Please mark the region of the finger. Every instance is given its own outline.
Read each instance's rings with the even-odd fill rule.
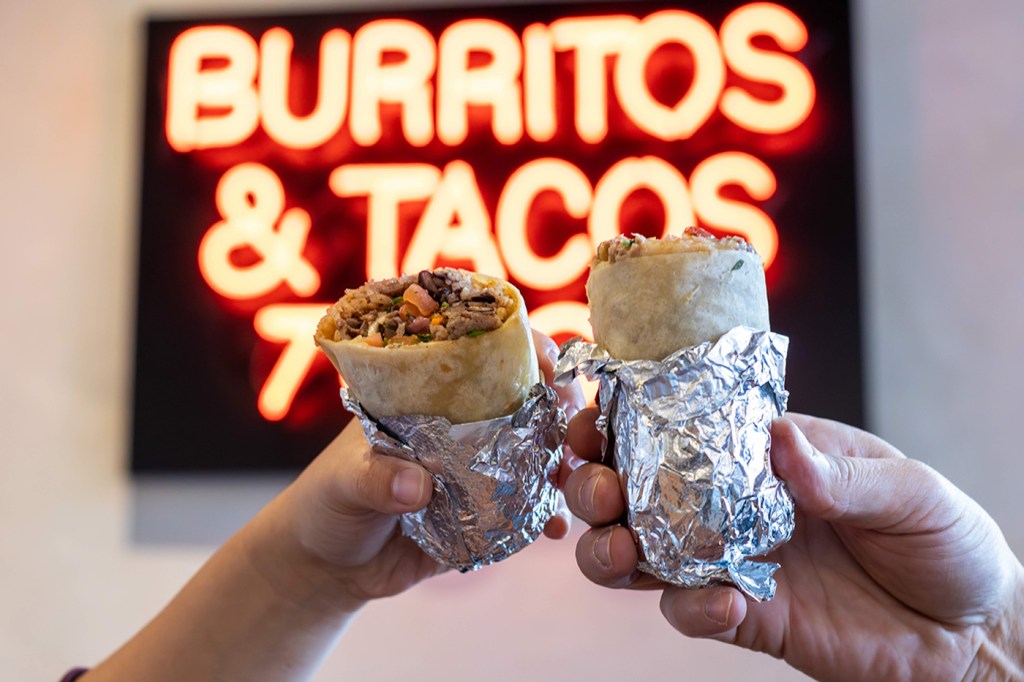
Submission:
[[[552,387],[559,399],[559,403],[565,412],[567,419],[572,419],[586,404],[579,381],[573,381],[569,386],[554,386],[554,370],[559,351],[557,344],[548,336],[536,330],[532,330],[539,367],[542,373],[545,384]]]
[[[873,434],[839,422],[796,413],[787,413],[785,417],[791,420],[814,446],[822,450],[853,457],[878,458],[905,458],[904,454],[890,444]]]
[[[557,505],[555,514],[548,520],[543,531],[545,536],[552,539],[562,539],[566,537],[571,529],[572,515],[567,506],[562,493],[558,493],[557,498]]]
[[[692,637],[712,637],[728,639],[734,635],[734,631],[743,621],[747,612],[746,600],[734,587],[716,586],[702,589],[690,589],[675,587],[669,587],[664,590],[660,603],[661,611],[671,626],[683,634]]]
[[[564,490],[566,483],[573,472],[587,462],[576,456],[568,446],[563,445],[563,456],[558,469],[556,479],[556,487],[560,490]]]
[[[334,505],[349,513],[356,514],[367,511],[375,511],[386,514],[398,514],[419,510],[429,503],[432,493],[432,479],[426,470],[417,464],[377,453],[369,448],[362,450],[362,456],[354,455],[346,459],[337,475],[336,499],[332,501]]]
[[[618,478],[612,470],[605,466],[594,463],[586,463],[570,475],[564,489],[566,501],[571,511],[591,526],[603,526],[616,521],[622,517],[625,511],[625,506]]]
[[[599,461],[603,458],[606,447],[606,439],[604,435],[595,425],[597,418],[601,415],[598,407],[590,407],[581,410],[569,423],[567,433],[566,442],[577,456],[583,459],[591,461]]]
[[[955,517],[956,488],[924,463],[906,458],[890,457],[870,458],[836,455],[817,450],[791,420],[785,418],[774,421],[772,432],[772,464],[777,474],[784,480],[797,505],[804,513],[829,521],[893,533],[932,530]]]
[[[642,575],[637,571],[638,553],[631,534],[624,526],[610,526],[605,528],[592,529],[583,534],[577,544],[576,551],[576,560],[581,571],[588,579],[597,584],[608,587],[628,587]]]

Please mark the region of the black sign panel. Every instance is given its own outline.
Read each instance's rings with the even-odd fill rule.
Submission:
[[[766,261],[773,329],[791,337],[788,380],[792,409],[859,424],[863,420],[849,16],[846,2],[706,2],[601,3],[157,20],[148,22],[132,464],[134,471],[268,470],[301,467],[346,423],[334,370],[312,345],[314,326],[324,307],[366,279],[438,265],[458,265],[505,277],[523,290],[535,326],[561,340],[587,331],[584,286],[592,245],[618,231],[657,236],[696,224],[718,234],[738,234],[751,240]]]

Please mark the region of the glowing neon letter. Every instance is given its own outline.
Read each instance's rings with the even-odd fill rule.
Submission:
[[[367,241],[368,245],[367,262],[368,278],[379,279],[398,276],[398,209],[402,202],[421,201],[430,197],[439,182],[441,171],[434,166],[427,164],[350,164],[338,167],[330,174],[329,183],[331,190],[339,197],[366,196],[368,201]]]
[[[554,97],[555,93],[555,77],[554,48],[550,31],[542,24],[533,24],[524,29],[523,38],[524,63],[523,69],[525,124],[527,133],[531,139],[537,142],[547,142],[553,138],[556,128]]]
[[[678,234],[696,222],[685,179],[679,171],[663,159],[649,156],[623,159],[611,167],[595,186],[594,199],[588,224],[588,228],[593,246],[620,233],[619,217],[623,203],[637,189],[646,188],[655,193],[663,205],[665,213],[665,222],[662,235]]]
[[[530,162],[517,169],[509,178],[499,200],[496,215],[496,230],[498,241],[510,271],[523,284],[539,290],[554,290],[569,284],[579,277],[586,268],[592,256],[591,240],[585,235],[579,234],[572,236],[555,256],[548,258],[538,256],[529,246],[527,227],[531,207],[539,194],[545,191],[557,192],[563,199],[566,212],[574,218],[581,219],[587,216],[592,201],[592,188],[588,179],[577,167],[564,160],[552,158],[542,158]]]
[[[289,107],[290,66],[293,43],[292,35],[282,28],[272,28],[263,35],[260,42],[260,73],[259,94],[264,128],[269,136],[282,145],[296,149],[308,149],[321,145],[330,139],[341,128],[348,102],[348,63],[350,40],[349,34],[339,28],[328,31],[321,40],[318,95],[315,108],[306,116],[294,116]]]
[[[175,39],[169,51],[168,98],[165,127],[167,139],[172,148],[179,152],[238,144],[248,138],[259,125],[259,111],[254,83],[256,74],[258,48],[252,37],[237,28],[226,26],[200,26],[186,30]],[[217,68],[203,68],[203,61],[211,59],[226,60],[227,65]],[[203,107],[218,111],[203,113]]]
[[[314,329],[329,304],[281,304],[266,306],[258,311],[254,319],[254,327],[261,338],[270,342],[286,344],[278,360],[261,389],[258,400],[258,409],[265,418],[272,421],[280,420],[286,415],[302,382],[309,372],[318,351],[309,331]]]
[[[232,168],[223,175],[216,189],[216,204],[222,220],[211,227],[200,243],[198,255],[201,273],[211,288],[226,297],[238,299],[254,298],[270,292],[285,283],[299,296],[311,296],[320,286],[319,274],[302,255],[311,225],[310,215],[299,207],[284,211],[285,199],[283,186],[277,176],[266,167],[255,163],[245,163]],[[240,267],[232,262],[231,253],[247,246],[260,256],[259,263]]]
[[[724,21],[721,30],[722,48],[730,68],[741,76],[752,81],[768,83],[782,88],[782,95],[778,100],[770,102],[754,98],[739,86],[728,87],[719,102],[722,113],[733,122],[751,131],[769,134],[778,134],[792,130],[804,122],[811,112],[815,98],[814,80],[804,65],[791,56],[755,48],[752,43],[754,36],[765,35],[774,39],[785,52],[797,52],[806,45],[808,38],[807,29],[801,20],[789,10],[772,3],[761,2],[745,5],[732,12]]]
[[[633,30],[638,22],[637,18],[626,16],[603,16],[559,19],[550,26],[556,48],[562,50],[575,49],[575,122],[578,135],[584,142],[597,143],[603,140],[608,130],[607,111],[606,64],[607,58],[618,53],[633,35]]]
[[[492,237],[490,220],[471,166],[463,161],[451,161],[445,168],[434,195],[430,199],[418,224],[402,264],[402,271],[409,272],[432,268],[439,257],[471,261],[477,271],[504,279],[507,275]]]
[[[427,145],[434,136],[432,107],[433,89],[431,82],[436,60],[436,48],[433,38],[425,28],[413,22],[399,19],[382,19],[368,23],[358,30],[353,39],[353,67],[350,130],[353,140],[361,146],[372,146],[380,140],[382,134],[380,103],[396,103],[401,105],[401,119],[404,136],[408,144],[419,147]],[[404,57],[398,62],[383,64],[384,55],[398,53]]]
[[[706,159],[695,168],[690,178],[694,204],[697,212],[704,224],[743,236],[753,245],[762,259],[767,269],[775,259],[779,244],[777,229],[770,217],[762,211],[745,203],[726,199],[719,194],[723,186],[738,185],[757,201],[768,200],[776,191],[776,179],[770,168],[757,158],[741,152],[722,152]]]
[[[720,93],[725,82],[725,69],[714,29],[703,19],[689,12],[674,10],[666,10],[647,16],[634,31],[634,38],[623,47],[614,72],[617,97],[625,112],[638,127],[661,140],[671,141],[690,138],[707,120],[714,111]],[[693,58],[693,80],[687,92],[673,107],[666,106],[654,98],[648,89],[646,71],[649,58],[661,45],[670,42],[681,44],[689,50]]]
[[[456,146],[465,141],[468,133],[468,106],[473,105],[488,105],[491,111],[492,129],[495,137],[501,144],[510,145],[519,141],[523,135],[522,96],[519,80],[522,66],[521,48],[517,35],[505,25],[495,21],[480,19],[468,19],[454,23],[443,32],[438,42],[437,101],[437,136],[445,145]],[[487,52],[490,56],[490,62],[481,66],[470,66],[470,55],[475,52]]]

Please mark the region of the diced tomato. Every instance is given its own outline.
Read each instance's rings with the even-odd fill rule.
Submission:
[[[409,286],[404,293],[403,297],[406,302],[416,308],[419,316],[427,316],[437,310],[439,305],[424,288],[419,285],[414,283]]]

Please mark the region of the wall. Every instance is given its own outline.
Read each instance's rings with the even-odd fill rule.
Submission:
[[[163,0],[61,1],[0,4],[0,148],[5,169],[0,187],[0,358],[0,472],[0,664],[9,679],[52,680],[71,664],[95,662],[131,634],[165,602],[223,538],[283,485],[283,481],[131,481],[126,474],[130,350],[142,18],[152,11],[208,11],[206,3]],[[1024,337],[1024,239],[1019,202],[1024,193],[1024,82],[1016,65],[1024,63],[1024,4],[1009,0],[864,1],[856,6],[865,284],[870,418],[876,430],[910,454],[927,460],[984,504],[998,520],[1019,555],[1024,553],[1018,489],[1024,474],[1016,410],[1024,377],[1019,340]],[[798,679],[779,662],[712,643],[678,638],[660,618],[655,594],[610,593],[589,585],[573,568],[572,542],[542,542],[525,554],[472,576],[447,576],[366,610],[327,662],[319,679],[478,679],[660,677]],[[235,12],[281,7],[281,2],[219,0],[216,7]]]

